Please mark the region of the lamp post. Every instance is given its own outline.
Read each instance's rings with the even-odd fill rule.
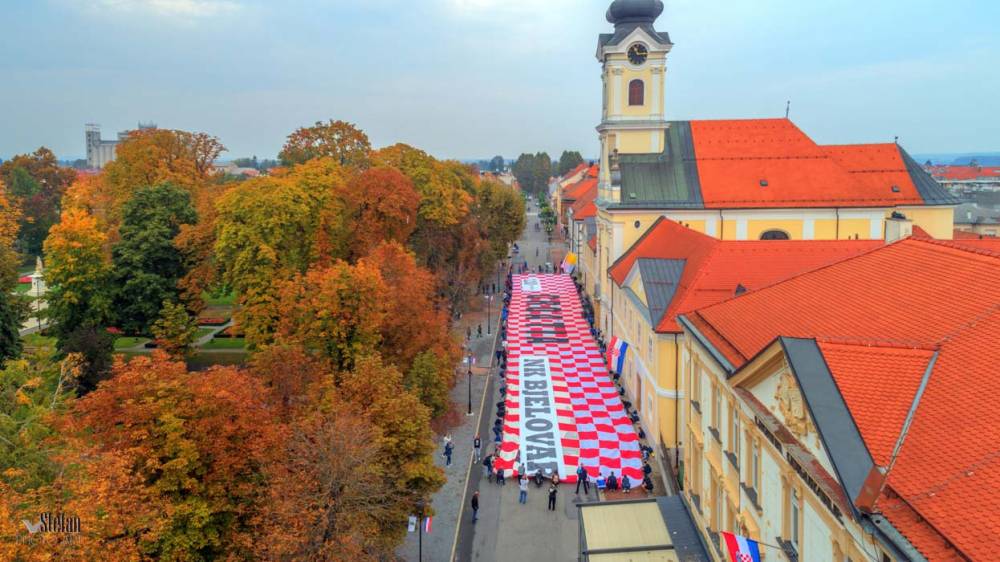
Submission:
[[[468,408],[467,415],[470,416],[472,415],[472,401],[471,382],[472,378],[471,359],[472,359],[470,355],[470,363],[467,374],[468,374]]]
[[[418,515],[418,562],[422,562],[422,531],[424,523],[424,501],[421,499],[417,501]]]
[[[488,314],[487,331],[487,335],[491,335],[492,314],[492,310],[493,294],[484,296],[488,302]]]

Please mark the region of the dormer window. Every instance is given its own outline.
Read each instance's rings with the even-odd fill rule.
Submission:
[[[639,79],[636,79],[629,82],[629,106],[640,106],[644,105],[645,86],[643,81]]]

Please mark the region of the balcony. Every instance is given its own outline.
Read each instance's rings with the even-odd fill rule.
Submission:
[[[776,537],[776,543],[780,546],[782,551],[785,555],[789,562],[798,562],[799,560],[797,549],[795,547],[791,542],[785,540],[780,537]]]
[[[719,430],[716,428],[709,426],[709,431],[712,435],[716,442],[721,446],[721,438]]]

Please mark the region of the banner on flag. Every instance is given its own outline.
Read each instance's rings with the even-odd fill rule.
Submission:
[[[612,336],[611,341],[607,349],[607,359],[609,368],[615,373],[621,374],[624,368],[625,355],[629,346],[625,341],[620,339],[616,336]]]
[[[415,532],[417,529],[417,525],[418,517],[414,515],[415,516],[409,516],[408,523],[408,532],[411,533]]]
[[[722,532],[721,535],[726,548],[729,553],[731,562],[761,562],[759,546],[757,542],[751,539],[728,532]]]
[[[432,517],[427,517],[425,520],[424,528],[424,532],[428,534],[430,534],[432,529]],[[759,558],[758,561],[759,562]]]

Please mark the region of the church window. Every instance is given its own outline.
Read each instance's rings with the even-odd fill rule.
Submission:
[[[644,105],[645,86],[643,80],[636,79],[629,82],[629,106],[640,106]]]
[[[790,239],[789,235],[785,232],[780,230],[768,230],[761,235],[760,240],[788,240]]]

